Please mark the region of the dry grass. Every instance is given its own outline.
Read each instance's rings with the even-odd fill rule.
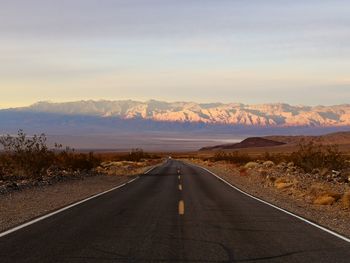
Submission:
[[[312,198],[313,196],[313,204],[320,205],[331,205],[337,201],[341,198],[341,194],[337,193],[333,191],[328,187],[323,184],[319,183],[312,185],[311,186],[308,193]]]
[[[318,205],[331,205],[337,200],[334,197],[326,194],[327,195],[323,195],[316,198],[313,202],[313,204]]]
[[[348,209],[350,208],[350,191],[348,192],[346,192],[341,199],[341,204],[343,208]]]
[[[280,178],[276,180],[275,179],[274,185],[277,189],[281,190],[284,189],[289,188],[295,185],[295,182],[291,182],[288,180],[284,178]]]

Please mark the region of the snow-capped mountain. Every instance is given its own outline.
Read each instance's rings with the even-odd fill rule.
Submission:
[[[104,100],[96,101],[90,100],[88,101],[82,101],[59,103],[43,102],[39,102],[27,107],[14,109],[17,111],[48,113],[53,113],[67,115],[79,115],[101,117],[117,117],[121,119],[141,119],[154,121],[171,122],[187,122],[211,124],[238,125],[242,125],[264,127],[279,127],[302,126],[322,127],[343,126],[350,126],[350,104],[330,106],[295,106],[281,103],[275,104],[265,104],[251,105],[236,103],[213,103],[203,104],[191,102],[166,102],[153,100],[142,102],[129,100],[115,101],[108,101]]]

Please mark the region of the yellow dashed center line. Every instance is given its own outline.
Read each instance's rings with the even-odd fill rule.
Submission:
[[[184,201],[182,200],[179,201],[178,209],[179,215],[184,215],[185,210]]]
[[[182,191],[182,185],[180,183],[179,186],[178,186],[180,191]]]
[[[178,178],[180,181],[181,178],[179,174]]]

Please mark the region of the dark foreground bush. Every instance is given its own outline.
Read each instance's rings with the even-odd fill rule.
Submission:
[[[45,173],[47,169],[53,162],[55,157],[53,152],[49,150],[46,144],[46,138],[44,134],[38,135],[28,138],[24,132],[20,130],[17,136],[12,136],[8,135],[0,138],[0,145],[2,145],[4,151],[1,155],[0,161],[4,175],[10,173],[16,177],[33,177],[31,178],[41,177]]]
[[[2,179],[10,177],[15,178],[27,178],[36,179],[41,178],[47,174],[47,170],[53,165],[62,169],[71,170],[75,170],[80,169],[89,170],[95,167],[99,164],[99,160],[92,153],[86,154],[80,153],[78,154],[68,148],[62,151],[60,146],[56,144],[54,149],[49,149],[46,143],[46,136],[43,134],[29,137],[21,129],[16,136],[7,135],[0,137],[0,145],[3,149],[3,151],[0,155],[0,176]]]

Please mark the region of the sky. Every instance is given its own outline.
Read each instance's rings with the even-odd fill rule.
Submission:
[[[155,99],[171,101],[267,103],[284,102],[293,104],[326,105],[350,103],[350,1],[346,0],[144,0],[0,0],[0,108],[23,106],[39,101],[69,101],[85,99],[129,99],[142,100]]]

